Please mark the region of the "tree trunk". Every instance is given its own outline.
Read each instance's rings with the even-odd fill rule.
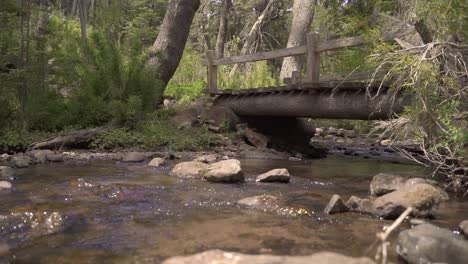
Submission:
[[[275,0],[269,0],[269,1],[265,8],[261,14],[253,25],[246,38],[240,53],[240,55],[244,55],[250,53],[250,50],[252,46],[258,35],[260,29],[263,24],[266,17],[270,14],[271,8]],[[238,66],[238,64],[234,64],[232,69],[229,75],[229,78],[232,78],[235,74],[237,70]]]
[[[306,43],[306,37],[310,29],[314,14],[314,5],[316,4],[316,0],[295,0],[293,7],[293,17],[289,36],[288,40],[287,47],[295,47],[307,44]],[[302,67],[302,62],[299,57],[287,57],[283,59],[283,63],[281,68],[280,77],[281,81],[285,78],[291,77],[292,71],[301,71]]]
[[[200,0],[170,0],[158,37],[150,50],[150,57],[145,65],[145,71],[158,79],[165,86],[169,82],[176,70],[182,57],[185,45],[188,38],[193,18],[200,5]]]
[[[83,45],[85,45],[86,41],[86,20],[87,4],[87,0],[81,0],[79,3],[78,7],[79,9],[79,15],[81,28],[81,32]]]
[[[224,57],[224,50],[226,38],[226,36],[228,28],[228,18],[229,12],[231,5],[231,0],[224,0],[221,14],[220,18],[220,22],[217,39],[215,52],[217,58],[220,58]]]

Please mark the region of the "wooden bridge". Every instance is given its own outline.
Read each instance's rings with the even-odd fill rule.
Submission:
[[[207,59],[204,63],[208,70],[208,87],[204,92],[212,96],[216,96],[215,104],[230,108],[237,114],[241,116],[299,117],[337,119],[358,119],[362,120],[379,119],[388,119],[395,113],[401,113],[410,100],[410,96],[399,93],[395,94],[389,91],[388,84],[382,81],[386,72],[368,73],[355,73],[326,76],[320,76],[320,54],[324,52],[366,44],[365,38],[360,36],[321,41],[317,33],[309,33],[307,37],[307,44],[303,46],[293,47],[258,53],[216,59],[214,51],[208,51]],[[235,90],[229,89],[221,90],[217,88],[217,69],[219,65],[225,65],[252,62],[301,55],[306,55],[306,76],[301,76],[300,72],[293,72],[291,78],[285,81],[287,85],[276,87],[267,87]],[[384,41],[392,41],[396,35],[389,34],[383,37]]]

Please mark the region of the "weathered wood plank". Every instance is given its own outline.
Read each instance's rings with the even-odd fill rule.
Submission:
[[[298,47],[294,47],[281,49],[270,51],[244,55],[235,56],[224,58],[216,59],[213,61],[213,65],[226,65],[240,63],[252,62],[271,59],[287,57],[292,56],[302,55],[306,53],[306,46],[300,46]],[[205,60],[202,64],[206,65],[209,63]]]
[[[208,50],[207,54],[208,68],[208,78],[207,76],[208,84],[208,89],[216,91],[217,89],[217,66],[213,64],[213,62],[215,59],[216,58],[215,51],[211,50]]]
[[[327,51],[332,50],[348,47],[357,46],[365,44],[364,39],[362,36],[357,36],[355,37],[350,37],[337,39],[322,41],[317,45],[317,47],[316,51],[319,52]]]
[[[319,34],[315,32],[316,33],[311,33],[307,35],[307,81],[313,82],[317,82],[319,81],[320,71],[320,54],[318,50],[319,42]]]

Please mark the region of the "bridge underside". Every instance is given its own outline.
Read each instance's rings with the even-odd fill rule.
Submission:
[[[380,84],[370,85],[358,82],[340,83],[326,82],[328,83],[317,83],[294,85],[279,87],[263,88],[239,90],[221,90],[214,92],[206,92],[212,95],[216,95],[215,105],[226,107],[230,108],[235,113],[240,116],[298,117],[336,119],[345,119],[366,120],[387,119],[391,118],[393,114],[402,112],[405,106],[409,104],[411,97],[400,93],[395,94],[386,87],[381,87]]]

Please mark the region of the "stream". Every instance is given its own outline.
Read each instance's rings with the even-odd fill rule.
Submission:
[[[46,164],[20,170],[11,191],[0,191],[0,263],[159,263],[169,257],[197,253],[211,248],[252,254],[307,255],[321,251],[332,251],[352,256],[373,256],[376,248],[370,248],[382,226],[392,223],[356,213],[347,213],[329,216],[322,212],[333,194],[338,193],[346,200],[352,195],[363,197],[368,195],[370,181],[376,173],[387,172],[410,177],[420,177],[430,173],[420,166],[357,158],[332,157],[325,159],[300,161],[247,159],[240,162],[246,175],[246,182],[241,184],[215,184],[198,180],[182,180],[167,175],[174,162],[157,169],[147,167],[143,164],[132,164],[117,162],[96,162],[77,164]],[[236,201],[243,198],[263,194],[271,194],[285,199],[287,206],[306,209],[307,215],[281,214],[244,209],[237,206]],[[436,218],[430,221],[438,226],[455,229],[461,221],[468,218],[468,203],[452,196],[450,201],[443,203],[437,212]],[[290,184],[266,183],[255,183],[255,176],[271,169],[284,167],[288,169],[292,176]],[[391,238],[390,261],[399,262],[394,249],[396,233]],[[410,224],[404,223],[401,228],[408,228]]]

